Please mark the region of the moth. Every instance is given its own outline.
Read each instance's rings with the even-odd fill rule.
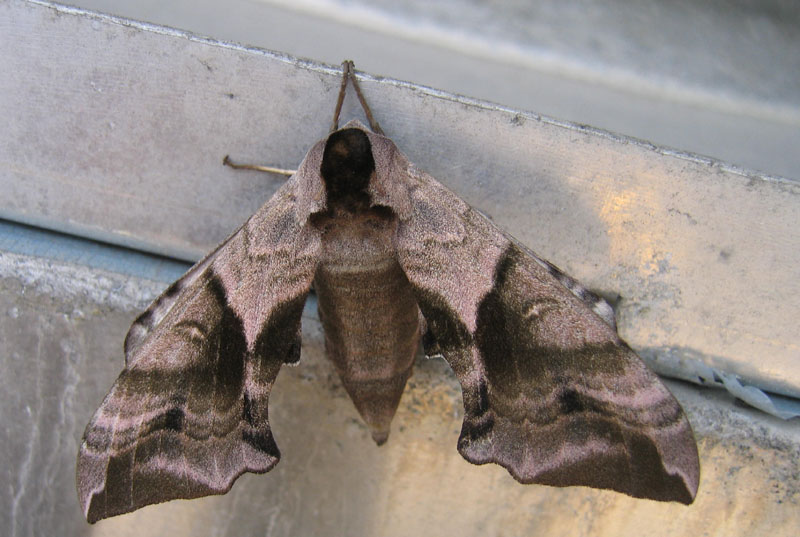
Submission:
[[[156,299],[133,323],[124,342],[125,367],[86,428],[77,462],[77,488],[84,515],[91,522],[168,500],[226,493],[243,472],[267,473],[281,458],[267,419],[269,393],[281,366],[300,359],[300,324],[304,301],[314,285],[328,356],[377,445],[385,442],[420,343],[427,355],[443,355],[456,375],[463,390],[464,420],[457,447],[467,462],[502,464],[519,482],[561,486],[581,485],[618,491],[639,498],[692,503],[698,487],[699,465],[696,444],[686,416],[670,392],[617,334],[611,306],[550,264],[526,249],[445,187],[409,162],[375,122],[358,85],[352,62],[344,62],[341,88],[330,136],[312,146],[296,173],[238,230]],[[371,128],[354,121],[338,129],[338,119],[349,80],[353,84]]]

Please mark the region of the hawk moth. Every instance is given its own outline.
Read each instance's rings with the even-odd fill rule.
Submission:
[[[683,411],[669,391],[616,333],[611,306],[523,247],[449,190],[408,161],[373,119],[356,80],[352,63],[346,61],[331,134],[311,148],[295,174],[238,230],[156,299],[133,323],[124,342],[125,367],[85,430],[78,458],[77,487],[84,514],[90,522],[168,500],[226,493],[243,472],[268,472],[281,457],[268,422],[268,397],[281,365],[300,360],[300,315],[312,284],[317,295],[328,355],[377,445],[384,442],[421,342],[427,355],[443,355],[461,383],[465,413],[457,450],[472,464],[500,463],[520,482],[562,486],[581,485],[615,490],[635,497],[692,503],[698,486],[699,464],[693,433]],[[370,129],[355,120],[339,130],[337,117],[350,80],[368,117]]]

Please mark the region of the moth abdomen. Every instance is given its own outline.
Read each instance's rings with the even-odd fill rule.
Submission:
[[[373,439],[379,444],[385,442],[391,422],[414,362],[420,335],[420,314],[411,286],[397,260],[393,245],[397,221],[384,211],[370,209],[356,213],[335,211],[328,217],[322,237],[320,261],[313,281],[318,298],[318,310],[325,334],[326,351],[356,407],[372,432]]]

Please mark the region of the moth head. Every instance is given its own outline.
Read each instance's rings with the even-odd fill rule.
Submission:
[[[369,203],[368,189],[371,176],[375,170],[375,163],[369,138],[363,130],[356,128],[344,128],[331,134],[326,141],[320,170],[326,189],[328,204],[339,204],[351,201],[365,201]]]

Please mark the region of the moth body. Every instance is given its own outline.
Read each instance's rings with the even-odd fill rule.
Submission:
[[[392,241],[398,224],[390,211],[362,208],[357,211],[337,210],[317,224],[321,232],[320,259],[313,284],[318,298],[318,310],[325,334],[325,347],[347,391],[370,430],[376,443],[383,444],[388,437],[390,424],[412,368],[420,336],[419,311],[410,285],[397,261]]]

